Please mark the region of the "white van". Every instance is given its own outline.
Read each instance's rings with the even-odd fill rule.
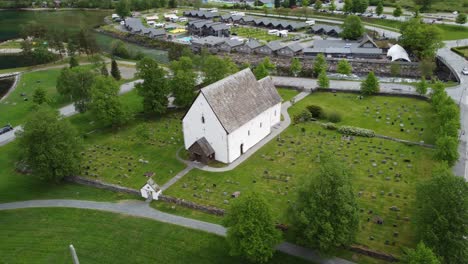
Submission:
[[[275,30],[268,30],[268,34],[271,35],[277,35],[279,31],[280,30],[273,29]]]
[[[309,20],[305,22],[308,26],[310,26],[315,25],[315,21],[313,20]]]

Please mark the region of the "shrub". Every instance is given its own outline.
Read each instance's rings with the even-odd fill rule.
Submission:
[[[330,130],[337,130],[338,128],[336,124],[328,122],[329,123],[323,123],[321,124],[323,128]]]
[[[337,112],[332,112],[327,115],[327,119],[331,122],[336,123],[340,122],[342,119],[341,114]]]
[[[309,121],[313,118],[311,113],[307,110],[303,110],[300,114],[294,116],[293,120],[295,124],[296,124]]]
[[[323,118],[324,114],[324,113],[323,109],[319,106],[315,105],[310,105],[306,107],[309,112],[311,113],[313,118]]]
[[[349,126],[341,126],[338,130],[339,133],[347,135],[361,136],[364,137],[373,137],[375,136],[375,132],[372,130],[355,127]]]

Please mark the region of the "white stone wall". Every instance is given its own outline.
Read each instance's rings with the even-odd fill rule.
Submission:
[[[183,128],[185,149],[188,149],[194,142],[203,137],[205,137],[215,151],[215,159],[224,163],[228,163],[227,144],[227,135],[224,129],[210,107],[204,96],[200,94],[195,101],[192,106],[183,119]],[[205,123],[202,122],[202,116],[204,117]]]
[[[281,108],[281,103],[279,103],[248,122],[228,135],[228,153],[229,151],[228,159],[228,163],[232,162],[239,158],[241,154],[241,146],[243,143],[243,151],[244,153],[256,144],[261,140],[271,133],[271,127],[275,125],[280,122]]]

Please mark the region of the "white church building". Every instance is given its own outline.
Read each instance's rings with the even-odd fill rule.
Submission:
[[[183,119],[183,128],[185,148],[190,152],[191,158],[206,163],[212,159],[225,163],[231,163],[269,134],[272,127],[280,122],[281,112],[281,99],[270,77],[257,81],[250,69],[245,69],[208,86],[202,89]]]

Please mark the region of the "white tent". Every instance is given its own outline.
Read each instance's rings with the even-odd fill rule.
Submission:
[[[409,62],[411,62],[411,60],[409,58],[408,54],[404,48],[397,44],[396,44],[391,47],[390,48],[387,53],[387,57],[391,57],[392,62],[393,61],[402,60]]]

